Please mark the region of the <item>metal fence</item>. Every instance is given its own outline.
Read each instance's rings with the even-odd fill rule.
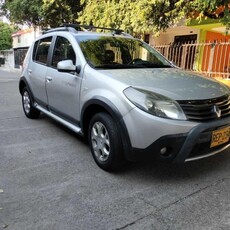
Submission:
[[[23,61],[25,57],[28,50],[28,47],[24,47],[26,48],[20,48],[14,49],[15,66],[15,68],[20,68],[20,67],[23,63]]]
[[[197,43],[180,44],[158,45],[152,46],[155,48],[167,58],[180,68],[187,70],[198,72],[210,77],[230,78],[230,40],[228,41]]]

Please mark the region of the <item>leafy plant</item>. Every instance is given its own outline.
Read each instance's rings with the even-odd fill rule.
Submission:
[[[12,47],[12,39],[11,35],[13,31],[13,28],[6,23],[2,22],[0,22],[0,50],[4,50],[9,49]]]

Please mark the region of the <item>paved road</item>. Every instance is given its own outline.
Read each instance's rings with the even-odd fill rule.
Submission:
[[[167,230],[193,229],[202,230],[230,229],[230,155],[229,151],[214,157],[204,160],[187,164],[180,168],[152,162],[144,162],[131,164],[125,169],[116,173],[107,173],[98,168],[92,159],[89,149],[78,136],[45,116],[37,120],[30,120],[24,116],[21,106],[21,100],[18,90],[18,76],[0,70],[0,229],[15,230],[69,230],[118,229],[133,230],[146,229]]]

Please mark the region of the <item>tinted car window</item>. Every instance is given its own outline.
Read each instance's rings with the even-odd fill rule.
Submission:
[[[92,36],[84,36],[76,38],[80,46],[87,61],[92,67],[97,68],[165,68],[171,67],[168,61],[154,49],[142,42],[138,40],[134,39],[114,37]]]
[[[33,48],[32,60],[35,60],[37,48],[39,43],[39,41],[36,41]]]
[[[76,55],[71,44],[66,38],[58,36],[56,41],[53,55],[52,62],[52,66],[56,68],[59,61],[65,60],[69,60],[69,59],[73,61],[73,64],[76,64]]]
[[[47,62],[48,55],[49,49],[51,43],[52,37],[49,37],[42,39],[36,42],[34,47],[33,54],[33,60],[34,60],[42,64],[46,64]]]

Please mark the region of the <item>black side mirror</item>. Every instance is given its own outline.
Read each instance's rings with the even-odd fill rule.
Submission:
[[[76,67],[76,73],[79,74],[81,70],[81,66],[79,65],[77,66]]]

